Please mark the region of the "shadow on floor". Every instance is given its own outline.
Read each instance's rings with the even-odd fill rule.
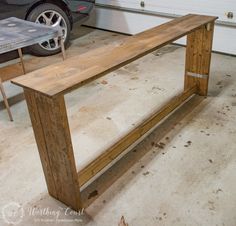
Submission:
[[[197,114],[203,110],[209,102],[204,97],[194,96],[180,107],[176,111],[160,124],[159,124],[157,128],[141,142],[119,160],[111,167],[81,191],[81,197],[85,209],[90,205],[106,191],[120,178],[126,174],[125,179],[122,183],[122,189],[129,184],[131,180],[133,180],[147,164],[160,156],[166,153],[166,149],[157,145],[161,143],[165,146],[167,144],[180,133],[180,131],[188,124],[181,122],[183,119],[188,116],[188,121],[195,117],[193,112],[197,107]],[[82,215],[77,215],[65,205],[51,197],[45,192],[45,194],[41,194],[38,200],[27,204],[28,208],[47,208],[53,210],[58,210],[63,221],[64,218],[73,225],[77,225],[79,221],[81,225],[86,225],[89,223],[93,222],[92,217],[87,214],[85,210]],[[22,223],[25,223],[35,221],[36,217],[29,216],[24,219]],[[111,202],[115,194],[111,196],[111,200],[103,200],[103,203]],[[92,214],[97,215],[101,209],[96,207],[96,212]],[[72,211],[73,214],[65,216],[66,211]],[[142,159],[142,165],[138,165],[141,159]],[[132,167],[133,171],[127,173]],[[144,155],[146,160],[143,160]],[[153,149],[154,146],[158,148]],[[161,140],[165,143],[160,142]]]
[[[144,155],[148,155],[150,157],[146,158],[150,161],[157,156],[163,154],[164,149],[164,145],[171,141],[172,138],[182,130],[185,125],[181,123],[181,120],[189,114],[198,106],[198,113],[206,105],[201,104],[201,109],[199,109],[199,104],[206,98],[198,96],[194,96],[193,98],[189,100],[177,110],[162,123],[149,135],[140,143],[130,151],[117,162],[94,181],[82,191],[82,200],[85,208],[87,207],[96,199],[110,187],[115,181],[121,177],[134,165],[141,160]],[[132,174],[127,177],[127,183],[140,172],[145,165],[145,163],[139,169],[139,171],[132,172]],[[171,130],[174,130],[173,137],[165,137]],[[164,144],[159,142],[164,138],[166,138]],[[155,152],[153,150],[153,146],[158,147]],[[176,128],[177,124],[179,126]]]

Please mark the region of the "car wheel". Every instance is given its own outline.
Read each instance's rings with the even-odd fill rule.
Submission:
[[[64,42],[65,46],[67,46],[69,42],[70,36],[70,32],[71,28],[69,19],[65,12],[61,11],[63,10],[57,6],[52,4],[46,3],[47,4],[42,4],[33,9],[30,13],[27,18],[27,20],[38,23],[43,24],[45,24],[54,27],[59,27],[62,29]],[[59,41],[56,37],[55,39],[48,40],[30,47],[31,52],[35,55],[42,56],[47,56],[59,53],[61,50]]]

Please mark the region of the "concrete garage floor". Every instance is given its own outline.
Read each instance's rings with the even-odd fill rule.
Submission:
[[[69,210],[65,206],[48,195],[46,186],[25,102],[21,101],[11,107],[15,121],[10,123],[5,110],[0,110],[0,207],[1,211],[0,225],[49,225],[53,225],[114,226],[118,225],[119,220],[123,214],[130,226],[175,225],[201,225],[236,226],[236,220],[236,143],[236,58],[213,53],[209,94],[209,98],[195,97],[189,101],[176,111],[146,138],[118,161],[105,173],[83,189],[82,196],[86,207],[81,216]],[[177,46],[168,46],[94,82],[66,96],[66,100],[76,159],[77,169],[81,168],[130,129],[183,88],[184,57],[185,49]],[[69,57],[88,50],[112,43],[117,44],[126,36],[84,27],[73,32],[72,44],[68,52]],[[41,59],[33,57],[27,60],[26,64],[30,70],[48,64],[48,59]],[[21,91],[21,89],[8,83],[4,84],[12,102]],[[60,61],[60,56],[50,57],[50,62]]]

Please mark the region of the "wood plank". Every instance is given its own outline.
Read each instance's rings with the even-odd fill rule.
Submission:
[[[6,66],[2,68],[0,68],[0,77],[2,81],[3,82],[8,81],[15,78],[19,76],[22,76],[23,75],[22,70],[21,64],[19,63],[15,64],[14,66],[10,65]]]
[[[24,62],[24,63],[27,68],[27,73],[29,73],[40,69],[56,63],[62,62],[61,58],[59,55],[56,55],[52,56],[40,58],[41,57],[35,57],[35,56],[29,59],[25,59]],[[21,76],[23,75],[21,63],[19,62],[16,63],[7,65],[8,66],[0,67],[0,77],[2,80],[2,82],[8,81],[19,76]]]
[[[185,77],[185,89],[187,89],[197,82],[198,88],[197,94],[204,96],[206,96],[208,92],[208,86],[210,69],[211,57],[213,39],[214,27],[214,22],[210,23],[209,22],[209,26],[203,26],[194,32],[188,35],[187,40],[186,56]]]
[[[25,68],[23,56],[22,51],[22,49],[18,49],[18,52],[21,64],[22,68],[23,74],[26,74],[26,69]]]
[[[185,91],[180,95],[175,97],[158,111],[155,113],[140,125],[121,139],[114,145],[92,162],[79,172],[78,174],[80,186],[84,185],[87,182],[94,176],[110,163],[117,157],[132,144],[135,142],[151,129],[169,114],[178,107],[191,96],[196,93],[197,89],[197,84]]]
[[[82,208],[80,200],[80,193],[78,180],[72,145],[66,110],[63,95],[62,97],[51,99],[26,89],[24,91],[29,111],[40,156],[48,189],[50,195],[76,210],[78,210]]]
[[[13,118],[10,108],[6,94],[2,83],[1,78],[0,79],[0,91],[2,95],[4,103],[8,113],[10,120],[11,121],[13,121]]]
[[[20,86],[35,90],[47,96],[52,96],[64,94],[86,83],[96,79],[107,73],[127,64],[161,47],[176,40],[185,35],[196,30],[202,26],[214,21],[218,18],[215,17],[196,15],[188,15],[141,33],[132,37],[128,37],[123,43],[116,47],[112,46],[89,52],[67,60],[62,64],[56,64],[15,79],[12,82]]]

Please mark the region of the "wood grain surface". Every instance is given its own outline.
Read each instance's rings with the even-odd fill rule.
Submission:
[[[28,88],[49,96],[53,96],[66,93],[86,83],[94,80],[101,76],[143,56],[188,34],[209,23],[211,23],[217,19],[216,17],[196,15],[192,15],[190,14],[149,30],[128,38],[121,44],[118,46],[107,46],[106,48],[96,49],[69,59],[62,64],[61,63],[49,66],[44,68],[12,80],[13,83],[23,87]]]

